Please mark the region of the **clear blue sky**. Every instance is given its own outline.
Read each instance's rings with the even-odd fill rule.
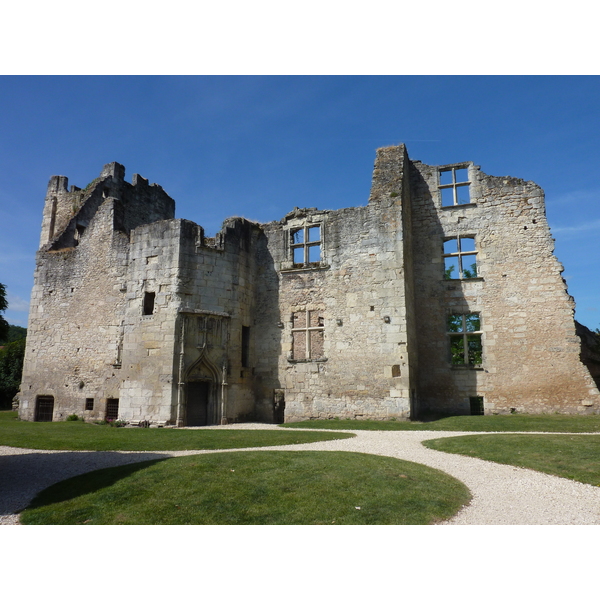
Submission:
[[[262,222],[280,219],[295,206],[334,209],[367,203],[375,151],[378,147],[406,142],[410,157],[433,165],[472,160],[490,175],[509,175],[536,182],[545,190],[548,217],[556,243],[556,255],[565,267],[564,276],[577,305],[576,319],[591,328],[600,327],[600,76],[547,76],[168,76],[1,76],[0,89],[0,282],[6,284],[10,306],[5,316],[10,323],[26,326],[46,185],[51,175],[67,175],[69,183],[82,187],[98,176],[103,165],[114,160],[125,165],[128,182],[135,172],[162,186],[176,200],[176,216],[196,221],[212,236],[226,217],[238,215]]]

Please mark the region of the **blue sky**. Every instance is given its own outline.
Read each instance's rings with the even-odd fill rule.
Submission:
[[[51,175],[67,175],[69,183],[82,187],[99,175],[104,164],[115,160],[126,166],[127,181],[135,172],[163,186],[176,202],[176,216],[196,221],[212,236],[226,217],[238,215],[262,222],[279,219],[297,205],[333,209],[367,203],[375,151],[378,147],[406,142],[410,157],[433,165],[472,160],[490,175],[509,175],[536,182],[545,190],[549,223],[556,241],[556,255],[565,267],[564,276],[577,305],[576,319],[591,328],[600,327],[600,143],[600,76],[35,76],[1,76],[0,81],[0,159],[4,176],[0,177],[0,282],[6,284],[10,306],[5,316],[10,323],[25,326],[46,186]]]

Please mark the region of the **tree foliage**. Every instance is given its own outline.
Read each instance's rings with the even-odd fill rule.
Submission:
[[[8,333],[4,339],[0,338],[0,345],[7,344],[25,338],[27,334],[27,330],[25,327],[9,324]]]
[[[25,344],[26,340],[24,338],[6,345],[0,352],[0,410],[10,409],[12,405],[12,400],[19,390],[21,379],[25,350]]]
[[[25,337],[27,332],[25,328],[8,324],[1,313],[8,309],[8,302],[6,298],[6,286],[0,283],[0,346],[5,345],[0,350],[0,409],[11,409],[12,400],[19,390],[25,351]]]

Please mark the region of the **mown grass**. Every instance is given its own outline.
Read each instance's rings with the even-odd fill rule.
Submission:
[[[400,431],[416,430],[427,431],[483,431],[501,432],[505,431],[518,432],[553,432],[586,433],[600,432],[600,415],[530,415],[512,414],[510,415],[462,416],[445,417],[426,422],[406,421],[345,420],[339,419],[313,420],[284,424],[284,428],[367,430]]]
[[[308,524],[370,525],[381,524],[430,524],[449,518],[470,500],[470,493],[464,484],[444,473],[428,467],[388,457],[346,452],[320,452],[249,451],[189,456],[105,469],[60,482],[43,491],[20,516],[23,524],[230,524],[277,525]]]
[[[493,434],[489,435],[472,435],[440,439],[427,440],[422,443],[432,449],[474,457],[504,464],[527,468],[589,484],[600,486],[600,436],[580,435]]]
[[[19,421],[15,412],[3,411],[0,414],[0,445],[33,449],[56,450],[125,451],[156,451],[242,448],[292,444],[298,444],[352,437],[353,434],[344,433],[274,430],[247,430],[179,429],[119,428],[76,421],[68,422],[39,422]]]

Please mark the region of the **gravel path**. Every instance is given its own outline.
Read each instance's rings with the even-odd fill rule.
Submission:
[[[484,460],[439,452],[424,447],[420,442],[427,439],[465,435],[469,432],[385,431],[354,431],[356,438],[298,445],[274,446],[251,450],[311,450],[360,452],[394,457],[427,465],[448,473],[466,484],[473,496],[471,503],[443,525],[547,525],[572,524],[583,525],[600,524],[600,488],[520,468],[492,463]],[[0,524],[18,524],[18,512],[24,509],[37,493],[55,482],[96,469],[153,459],[211,452],[240,451],[233,450],[160,452],[69,452],[20,449],[0,446]],[[224,427],[250,429],[269,429],[278,427],[259,424],[243,424]]]

